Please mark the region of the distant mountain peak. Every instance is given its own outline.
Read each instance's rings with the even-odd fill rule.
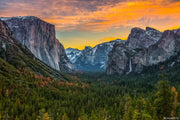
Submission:
[[[77,48],[73,48],[70,47],[66,48],[66,50],[80,50]]]
[[[114,40],[112,41],[106,42],[99,44],[92,48],[93,47],[87,46],[83,49],[85,50],[79,50],[70,48],[66,49],[66,53],[69,58],[71,61],[75,66],[77,70],[84,71],[104,71],[106,67],[106,64],[109,52],[110,51],[112,50],[114,43],[119,42],[126,42],[119,39],[118,40]]]
[[[160,33],[160,31],[154,28],[148,26],[147,28],[146,26],[146,31],[153,31],[151,30],[155,31],[159,31]]]
[[[89,46],[85,46],[84,50],[85,49],[91,49],[93,47]]]

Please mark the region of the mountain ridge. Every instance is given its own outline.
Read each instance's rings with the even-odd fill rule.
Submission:
[[[93,47],[85,46],[86,47],[82,50],[80,50],[72,48],[67,48],[66,51],[67,56],[68,56],[72,63],[74,63],[75,66],[77,70],[84,71],[94,72],[97,71],[97,72],[102,71],[100,72],[105,71],[107,58],[109,52],[112,48],[115,42],[126,42],[121,40],[117,39],[119,40],[108,41],[110,42],[104,42]]]

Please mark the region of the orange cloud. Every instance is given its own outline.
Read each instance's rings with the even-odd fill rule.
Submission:
[[[168,5],[156,4],[152,2],[148,1],[146,2],[129,2],[122,4],[121,2],[118,6],[118,4],[112,8],[110,8],[105,11],[98,11],[97,10],[96,15],[97,13],[101,16],[99,17],[106,21],[100,22],[95,22],[97,23],[91,22],[87,23],[86,25],[86,29],[88,29],[88,27],[98,31],[101,30],[105,30],[112,27],[117,27],[121,25],[126,26],[130,25],[131,26],[138,26],[142,27],[149,26],[153,26],[157,28],[160,28],[161,30],[166,29],[170,27],[180,25],[180,2],[174,3]]]
[[[153,26],[162,30],[175,26],[179,25],[180,23],[180,2],[173,3],[164,5],[160,2],[158,3],[150,1],[145,1],[147,2],[140,1],[142,2],[120,2],[120,3],[110,7],[108,6],[100,6],[97,11],[92,12],[88,12],[76,11],[77,15],[73,16],[65,16],[60,19],[47,19],[47,21],[56,24],[59,29],[63,28],[64,30],[75,29],[79,30],[96,31],[101,31],[99,32],[105,31],[113,27],[117,28],[122,25],[123,26],[137,26],[142,27],[149,26]]]
[[[146,26],[150,26],[158,29],[162,31],[166,29],[170,29],[179,28],[180,24],[180,2],[177,0],[124,0],[126,1],[120,0],[70,0],[72,1],[66,0],[51,0],[51,2],[48,0],[33,0],[29,1],[25,0],[14,0],[8,1],[0,0],[0,16],[6,17],[31,15],[40,17],[42,19],[48,22],[56,25],[56,30],[61,31],[80,31],[86,32],[86,31],[95,33],[104,33],[104,35],[111,30],[123,28],[128,27],[138,27],[145,28]],[[92,38],[96,42],[92,43],[90,38],[82,38],[80,34],[77,38],[73,38],[74,34],[67,39],[63,41],[64,45],[68,47],[70,46],[82,48],[85,46],[83,44],[93,46],[98,43],[101,42],[103,37]],[[122,36],[124,40],[126,38],[130,31],[126,31],[120,30],[120,32],[109,36],[111,36],[118,38]],[[104,41],[110,40],[112,38],[105,38]],[[104,36],[104,37],[108,37],[108,35]],[[87,39],[87,42],[83,41]],[[75,41],[71,42],[68,41]]]
[[[180,2],[176,2],[165,0],[148,0],[144,1],[140,0],[126,0],[128,1],[117,0],[116,2],[113,0],[103,0],[100,2],[97,0],[90,1],[88,0],[81,1],[77,0],[73,0],[70,2],[67,0],[60,0],[62,1],[53,0],[50,2],[47,0],[38,0],[40,1],[32,0],[31,2],[27,2],[24,0],[20,0],[17,2],[16,0],[12,0],[12,2],[8,2],[4,5],[5,4],[0,5],[1,16],[10,16],[33,15],[38,16],[46,21],[55,24],[58,30],[77,30],[98,31],[100,32],[108,30],[112,28],[117,28],[120,26],[137,26],[141,27],[148,26],[154,26],[161,29],[161,30],[169,28],[175,26],[180,25]],[[2,0],[0,3],[3,3]]]

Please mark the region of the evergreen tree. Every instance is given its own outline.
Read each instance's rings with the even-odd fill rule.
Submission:
[[[133,108],[131,104],[131,99],[128,95],[128,98],[127,96],[125,100],[124,111],[123,120],[132,120],[133,110]]]
[[[66,113],[64,113],[63,117],[62,115],[62,120],[69,120],[69,119]]]
[[[15,120],[21,120],[16,116]]]
[[[154,102],[156,108],[157,114],[159,119],[163,119],[163,117],[169,117],[171,116],[171,112],[173,107],[173,94],[172,94],[170,86],[168,81],[166,80],[162,80],[164,81],[159,81],[158,84],[157,90],[158,88],[158,90],[155,96],[156,96],[156,98]]]
[[[138,100],[137,99],[136,108],[134,111],[132,120],[153,120],[152,117],[148,112],[147,110],[146,112],[145,105],[146,103],[144,99],[145,98]]]
[[[91,113],[91,115],[89,119],[90,120],[97,120],[97,116],[94,112],[93,110]]]
[[[180,117],[180,103],[178,103],[176,110],[176,116]],[[177,89],[177,93],[180,93],[180,85],[178,85]],[[177,101],[180,101],[180,95],[177,96]]]
[[[79,119],[82,120],[88,120],[88,117],[86,113],[85,113],[83,109],[82,108]]]

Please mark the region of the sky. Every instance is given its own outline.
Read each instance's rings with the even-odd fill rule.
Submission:
[[[0,17],[27,16],[36,16],[56,26],[56,35],[59,40],[64,46],[66,48],[70,47],[75,48],[82,49],[86,46],[90,46],[92,47],[100,43],[110,41],[110,40],[121,39],[126,40],[130,32],[133,27],[139,27],[145,29],[146,25],[157,29],[161,31],[168,29],[173,29],[180,28],[180,0],[0,0]]]

